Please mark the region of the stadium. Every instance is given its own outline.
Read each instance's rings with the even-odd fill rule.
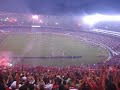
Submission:
[[[1,49],[0,47],[1,54],[1,58],[5,58],[10,59],[11,64],[29,64],[35,66],[39,65],[50,66],[62,66],[71,65],[90,64],[94,64],[107,61],[120,51],[118,51],[114,50],[103,42],[98,42],[101,40],[96,40],[99,36],[101,39],[105,37],[109,39],[109,38],[113,41],[111,37],[106,35],[99,35],[95,35],[95,31],[87,30],[89,31],[84,30],[84,27],[82,31],[81,27],[75,28],[69,27],[62,25],[58,25],[59,23],[55,21],[54,21],[53,25],[49,25],[45,26],[44,24],[46,24],[45,20],[47,16],[46,16],[42,19],[40,15],[29,15],[23,16],[23,14],[19,15],[19,16],[13,13],[13,14],[2,15],[6,18],[3,18],[3,22],[0,27],[1,31],[1,45],[0,43]],[[50,17],[54,19],[61,18],[67,18],[65,17],[52,16]],[[22,18],[23,20],[25,17],[27,22],[22,22]],[[10,16],[14,17],[12,22],[11,24],[11,20]],[[48,18],[48,23],[53,23],[49,20]],[[30,22],[27,18],[31,18]],[[21,20],[18,22],[19,18]],[[29,22],[31,23],[26,23]]]
[[[80,3],[72,2],[72,1],[68,3],[67,1],[61,2],[64,0],[58,1],[54,1],[58,3],[54,6],[49,0],[48,3],[41,0],[36,2],[28,1],[24,1],[23,5],[22,0],[21,0],[19,4],[15,4],[16,0],[14,3],[16,8],[12,7],[10,1],[8,5],[4,5],[4,3],[0,4],[0,64],[0,90],[120,90],[120,16],[117,14],[106,14],[98,13],[92,14],[87,11],[89,7],[90,1],[84,8],[86,9],[81,10],[80,7],[83,7],[87,0],[81,1],[75,0]],[[7,8],[11,8],[11,6],[13,11],[15,10],[17,12],[7,11],[4,10]],[[79,7],[78,11],[81,11],[81,14],[72,13],[78,8]],[[29,4],[24,5],[27,2],[32,2],[29,6]],[[25,11],[21,13],[19,14],[19,10]],[[42,12],[40,13],[33,13],[32,10],[36,12]],[[20,9],[16,5],[20,5]],[[66,12],[70,10],[70,14]],[[2,6],[6,6],[2,9],[1,9]],[[96,4],[96,10],[98,4]],[[36,5],[33,7],[34,3]],[[27,6],[27,11],[25,10]],[[39,2],[39,4],[35,3]],[[29,13],[26,12],[29,11]]]

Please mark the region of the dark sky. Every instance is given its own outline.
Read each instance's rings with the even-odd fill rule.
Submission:
[[[26,13],[31,13],[48,14],[70,14],[68,13],[77,14],[89,14],[94,13],[111,14],[116,14],[120,13],[120,0],[0,0],[0,12],[9,12]]]

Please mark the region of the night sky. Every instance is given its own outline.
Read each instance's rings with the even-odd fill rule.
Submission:
[[[0,12],[5,12],[24,13],[28,13],[45,14],[90,14],[94,13],[111,14],[120,14],[120,0],[0,0]]]

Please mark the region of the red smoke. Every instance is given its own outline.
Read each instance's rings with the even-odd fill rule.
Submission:
[[[9,62],[7,58],[3,57],[1,58],[0,59],[0,65],[3,66],[8,66],[9,64]]]

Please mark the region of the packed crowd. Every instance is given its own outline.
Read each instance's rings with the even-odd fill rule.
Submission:
[[[16,65],[12,67],[1,67],[0,69],[1,74],[0,75],[0,90],[120,90],[120,66],[115,65],[111,66],[107,65],[102,63],[103,64],[89,65],[85,65],[87,66],[82,65],[78,66],[70,66],[61,68],[55,67],[46,67],[40,66],[36,67],[24,66]]]
[[[71,35],[76,36],[77,36],[81,39],[82,37],[83,39],[95,42],[103,44],[109,47],[116,52],[118,52],[119,54],[120,50],[120,39],[112,36],[104,35],[94,33],[84,32],[80,33],[82,32],[77,33],[79,32],[76,33],[74,32],[72,33],[71,34]]]
[[[118,22],[114,22],[116,21],[112,22],[108,21],[110,22],[106,21],[108,22],[103,21],[105,22],[100,22],[95,25],[95,28],[100,29],[106,30],[115,31],[119,32],[120,30],[120,23]]]
[[[27,25],[31,26],[32,25],[47,26],[56,27],[71,28],[79,28],[80,25],[79,24],[77,18],[76,20],[76,16],[68,15],[64,16],[66,15],[60,15],[56,16],[50,15],[41,15],[25,14],[9,13],[1,13],[0,16],[0,24],[1,26],[14,25],[20,26],[21,25]]]
[[[57,16],[50,15],[41,15],[25,14],[9,13],[1,13],[0,16],[0,24],[1,26],[10,25],[18,25],[16,26],[25,25],[31,25],[29,26],[33,25],[46,26],[55,27],[70,28],[80,29],[82,28],[86,29],[90,29],[89,25],[88,25],[84,23],[83,22],[82,18],[81,16],[69,15],[55,15]],[[119,30],[120,26],[119,28],[120,25],[119,22],[107,22],[103,21],[105,22],[100,22],[94,25],[93,27],[98,29],[102,29],[106,30],[115,31],[119,32],[120,28]]]
[[[116,55],[113,57],[108,61],[107,62],[106,64],[110,66],[113,65],[115,65],[120,66],[120,55]]]

